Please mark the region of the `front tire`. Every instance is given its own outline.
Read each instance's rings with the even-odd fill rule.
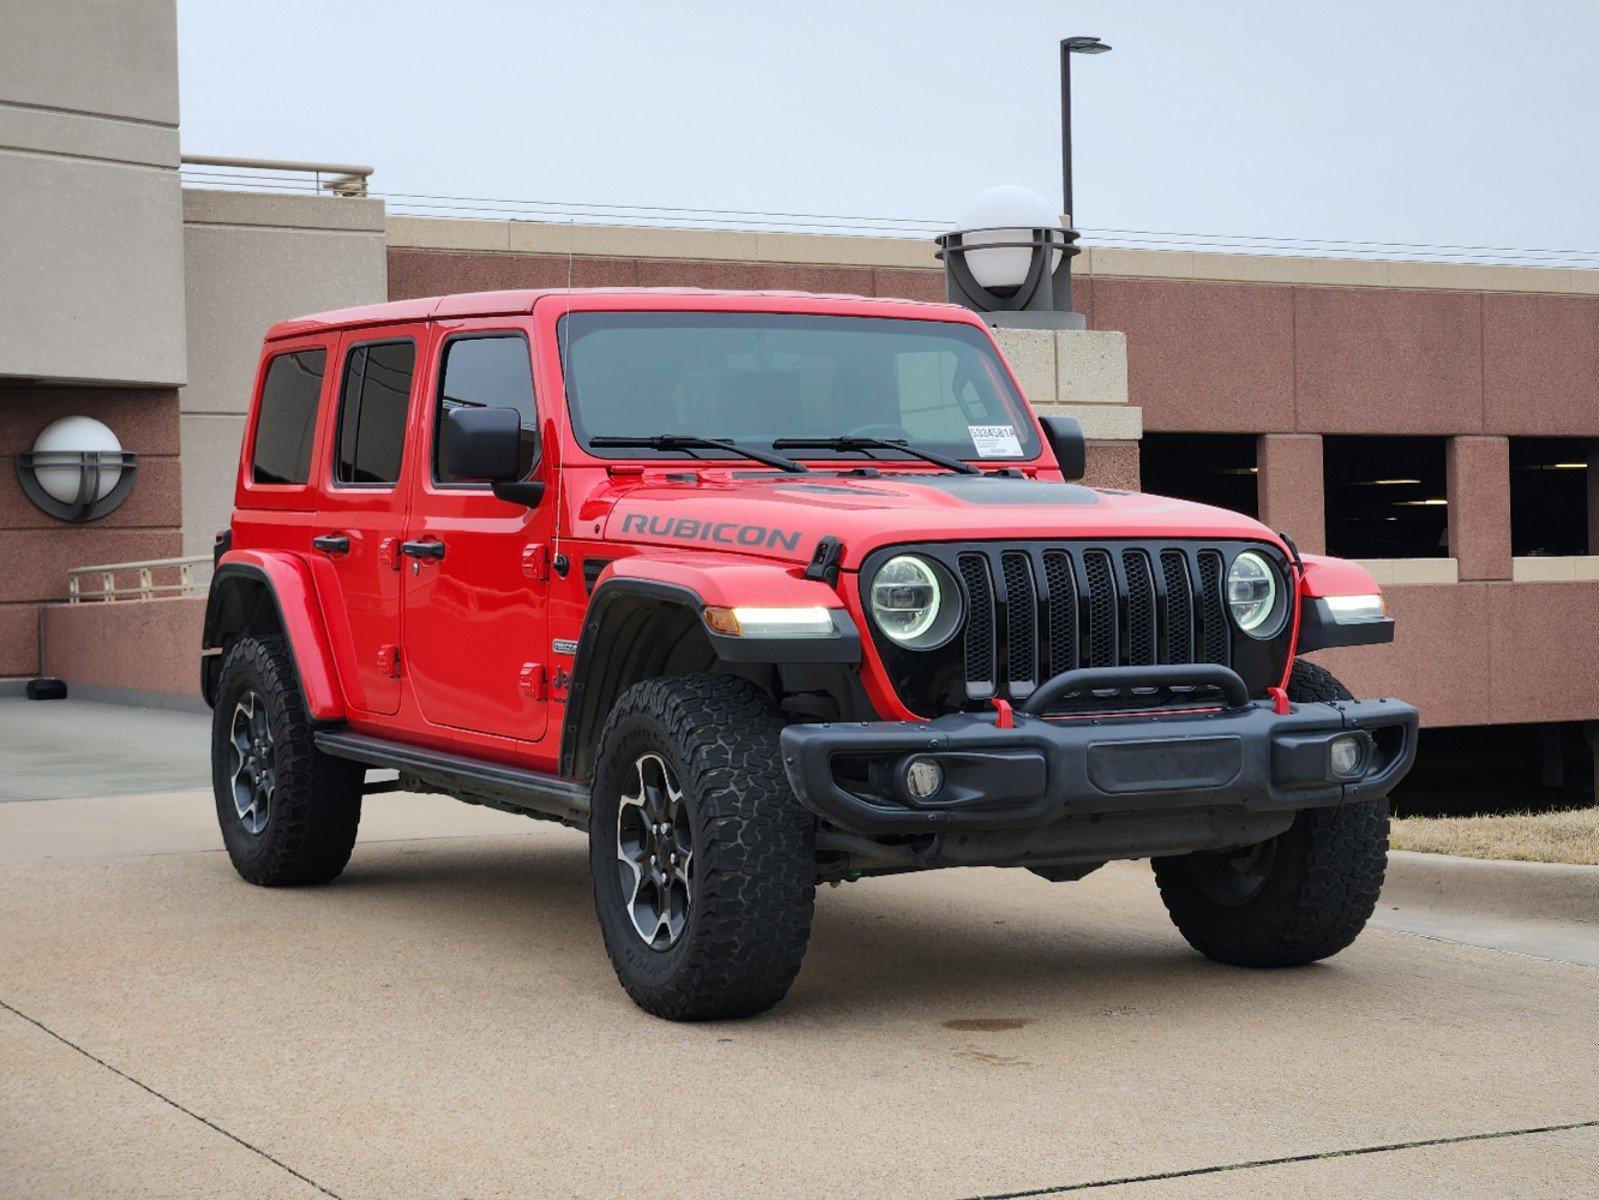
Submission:
[[[329,883],[341,873],[351,854],[360,817],[364,767],[323,754],[315,745],[291,651],[282,637],[250,635],[239,639],[227,652],[219,676],[213,719],[212,758],[216,809],[226,849],[236,870],[245,880],[264,887]]]
[[[1389,805],[1384,798],[1332,808],[1310,809],[1298,813],[1291,828],[1263,844],[1234,850],[1153,860],[1159,892],[1175,925],[1194,949],[1218,962],[1256,968],[1298,966],[1334,955],[1353,943],[1374,911],[1385,875]],[[1291,700],[1302,703],[1353,699],[1349,691],[1326,669],[1303,660],[1294,662],[1287,691]]]
[[[619,980],[640,1008],[672,1021],[748,1017],[771,1008],[786,995],[800,967],[810,930],[815,890],[814,819],[797,804],[781,768],[777,738],[782,724],[765,693],[746,680],[721,675],[652,679],[631,687],[618,702],[601,734],[590,818],[591,875],[602,937]]]

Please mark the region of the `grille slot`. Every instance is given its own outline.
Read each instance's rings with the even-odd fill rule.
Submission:
[[[1087,584],[1087,604],[1089,616],[1088,645],[1088,666],[1117,666],[1118,602],[1114,572],[1110,555],[1107,551],[1094,549],[1083,552],[1083,562]]]
[[[1048,661],[1047,674],[1052,676],[1077,667],[1079,662],[1078,605],[1077,589],[1070,558],[1064,551],[1047,551],[1043,554],[1044,576],[1048,594]]]
[[[982,700],[996,695],[996,629],[994,596],[986,556],[976,553],[960,554],[958,561],[959,572],[968,597],[968,613],[964,639],[966,690],[969,699]]]
[[[1203,550],[1197,555],[1200,581],[1200,606],[1202,617],[1203,662],[1228,664],[1230,654],[1230,638],[1226,623],[1226,608],[1222,592],[1222,554],[1213,550]]]
[[[1164,550],[1160,556],[1165,588],[1167,639],[1166,661],[1173,663],[1189,663],[1193,661],[1194,645],[1194,597],[1185,555],[1179,550]]]
[[[1002,576],[1005,592],[1007,680],[1011,693],[1019,699],[1030,693],[1036,688],[1039,651],[1037,636],[1037,600],[1031,564],[1028,556],[1021,552],[1007,552],[1001,558]]]
[[[1130,665],[1151,665],[1155,663],[1158,640],[1154,582],[1149,558],[1143,551],[1129,550],[1122,554],[1123,568],[1127,583],[1127,658]]]

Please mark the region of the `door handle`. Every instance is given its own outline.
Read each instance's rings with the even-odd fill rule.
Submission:
[[[350,546],[350,537],[342,534],[326,534],[312,538],[312,545],[317,549],[331,555],[341,555],[349,552]]]
[[[425,540],[405,541],[401,543],[399,547],[401,554],[418,559],[428,558],[435,560],[442,560],[445,556],[445,543],[441,540]]]

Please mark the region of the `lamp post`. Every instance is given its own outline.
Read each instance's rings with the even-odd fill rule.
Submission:
[[[1113,48],[1096,37],[1074,36],[1060,40],[1060,73],[1063,210],[1066,226],[1071,227],[1074,215],[1071,109],[1070,64],[1072,54],[1098,55],[1109,51]]]
[[[1100,54],[1112,48],[1096,37],[1069,37],[1060,42],[1061,82],[1063,212],[1055,214],[1045,199],[1028,189],[1010,186],[992,188],[979,195],[962,216],[959,229],[937,237],[938,256],[945,264],[947,298],[980,313],[993,326],[1052,329],[1083,329],[1085,319],[1073,309],[1070,261],[1078,252],[1076,231],[1072,226],[1073,189],[1070,110],[1070,58],[1073,53]]]

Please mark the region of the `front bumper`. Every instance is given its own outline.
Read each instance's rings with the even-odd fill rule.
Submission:
[[[897,722],[791,725],[780,735],[784,767],[803,806],[840,829],[867,836],[1038,828],[1072,817],[1198,809],[1281,814],[1385,796],[1409,771],[1416,749],[1418,718],[1415,708],[1394,699],[1294,704],[1280,713],[1272,701],[1240,701],[1237,696],[1209,707],[1166,708],[1136,714],[1051,716],[1016,713],[1012,728],[1001,727],[995,715],[956,714],[921,723]],[[904,777],[911,761],[925,756],[943,768],[943,787],[926,799],[913,796]],[[1352,735],[1361,748],[1360,761],[1343,775],[1333,769],[1330,745]]]

